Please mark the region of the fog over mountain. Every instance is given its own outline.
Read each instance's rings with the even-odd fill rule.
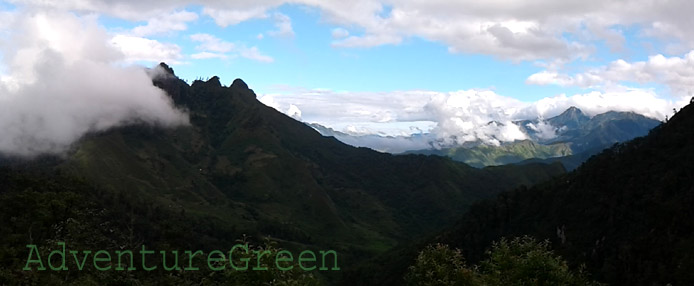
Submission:
[[[44,153],[59,154],[70,148],[71,144],[88,132],[99,131],[137,121],[163,126],[187,124],[187,115],[182,111],[175,109],[163,91],[152,85],[152,80],[144,68],[135,66],[124,66],[125,55],[110,42],[107,33],[91,17],[77,17],[70,13],[25,11],[16,13],[5,24],[5,41],[0,41],[1,66],[5,69],[0,75],[0,130],[4,131],[0,139],[0,153],[7,155],[32,156]]]
[[[632,112],[662,121],[672,114],[672,110],[688,103],[688,99],[683,98],[675,102],[659,98],[652,92],[622,88],[618,88],[609,93],[593,92],[586,94],[569,96],[561,95],[532,102],[522,102],[513,98],[499,95],[490,90],[465,90],[453,92],[411,91],[407,92],[342,94],[323,90],[305,91],[295,91],[291,94],[279,95],[266,95],[260,98],[261,102],[304,122],[317,124],[339,132],[335,134],[324,133],[352,145],[372,148],[383,152],[400,153],[408,150],[460,146],[477,142],[495,146],[519,140],[531,139],[525,130],[528,126],[521,127],[515,123],[527,120],[536,121],[530,125],[537,130],[534,136],[546,136],[549,140],[556,132],[544,120],[558,115],[572,107],[580,109],[585,115],[590,117],[610,111]]]

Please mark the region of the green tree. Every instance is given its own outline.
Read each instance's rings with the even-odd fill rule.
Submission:
[[[539,242],[528,236],[508,240],[504,237],[498,242],[493,243],[491,249],[487,252],[488,258],[481,262],[479,266],[466,267],[463,257],[459,249],[451,249],[446,245],[440,244],[430,245],[421,251],[405,277],[406,285],[487,285],[491,286],[512,285],[600,285],[599,283],[589,280],[581,269],[575,273],[570,270],[567,264],[561,257],[554,254],[549,245],[548,241]]]
[[[428,245],[424,250],[420,252],[413,266],[409,267],[409,272],[405,275],[406,285],[477,285],[478,279],[475,269],[466,268],[464,260],[460,250],[450,248],[446,245],[442,244]]]
[[[577,273],[572,272],[565,261],[551,250],[548,241],[539,242],[528,236],[522,236],[509,241],[505,238],[493,243],[491,250],[487,252],[488,258],[480,263],[480,270],[486,285],[597,285],[597,283],[591,282],[580,269]]]

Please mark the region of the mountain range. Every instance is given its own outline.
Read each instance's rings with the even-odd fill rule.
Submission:
[[[649,130],[660,124],[660,121],[631,112],[621,112],[611,111],[590,117],[586,115],[579,109],[575,107],[571,107],[559,115],[545,120],[524,120],[514,122],[529,139],[505,143],[498,146],[480,143],[461,146],[408,151],[406,154],[421,154],[445,156],[468,164],[472,166],[479,167],[517,163],[544,162],[560,162],[569,170],[573,170],[589,157],[614,144],[627,141],[647,134]]]
[[[339,253],[342,265],[350,266],[402,243],[448,226],[473,203],[521,185],[529,186],[566,172],[560,164],[533,164],[526,166],[507,166],[478,169],[443,157],[418,155],[393,155],[347,145],[335,139],[322,136],[312,128],[260,103],[251,89],[239,78],[228,87],[221,84],[218,77],[195,81],[190,85],[178,78],[170,67],[162,63],[152,83],[167,92],[176,106],[188,112],[191,125],[167,129],[139,123],[88,135],[77,142],[71,152],[55,157],[47,156],[29,161],[7,157],[0,172],[2,183],[0,219],[11,224],[0,226],[0,285],[16,279],[27,279],[43,285],[66,279],[60,275],[18,271],[26,260],[24,245],[29,241],[39,245],[50,245],[55,241],[69,241],[71,245],[85,249],[135,248],[142,244],[163,249],[226,249],[246,234],[256,240],[269,239],[288,249],[334,249]],[[134,273],[127,281],[147,284],[161,281],[168,273],[156,272],[150,275]],[[103,274],[76,273],[67,278],[70,283],[84,283],[81,279],[103,280]],[[171,285],[199,282],[206,276],[176,276]]]

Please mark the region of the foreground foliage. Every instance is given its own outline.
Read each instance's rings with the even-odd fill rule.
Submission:
[[[491,250],[487,252],[487,259],[481,262],[479,266],[467,266],[460,250],[451,248],[443,244],[433,244],[428,246],[420,252],[415,261],[414,265],[410,266],[405,278],[407,285],[417,286],[434,285],[453,285],[457,286],[474,285],[488,285],[493,286],[518,285],[599,285],[598,283],[590,281],[582,271],[574,272],[570,270],[566,262],[560,257],[554,254],[547,241],[539,242],[527,236],[507,240],[503,238],[498,242],[493,243]]]

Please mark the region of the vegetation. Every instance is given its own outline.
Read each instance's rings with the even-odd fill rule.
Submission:
[[[561,157],[572,155],[572,151],[569,144],[565,143],[557,143],[545,145],[529,140],[523,140],[496,146],[484,145],[484,144],[472,147],[463,147],[445,148],[438,150],[424,150],[409,152],[415,154],[429,154],[449,157],[456,161],[463,162],[477,168],[481,168],[488,166],[502,165],[520,162],[526,160],[535,158],[542,159]]]
[[[443,244],[431,244],[421,251],[405,276],[406,284],[414,286],[429,285],[540,285],[599,285],[598,283],[590,281],[583,272],[571,272],[565,260],[551,252],[548,241],[540,242],[527,236],[507,240],[503,238],[498,242],[494,242],[491,248],[487,253],[487,258],[477,266],[467,267],[460,250],[451,248]]]
[[[0,220],[5,221],[0,226],[0,285],[26,284],[31,285],[139,285],[146,284],[169,285],[227,285],[231,281],[246,285],[319,285],[319,279],[310,272],[305,272],[296,267],[289,271],[282,271],[274,267],[268,267],[268,271],[237,271],[227,268],[223,272],[204,271],[163,271],[159,269],[152,272],[142,271],[98,271],[89,265],[80,270],[70,266],[68,271],[39,270],[33,266],[31,271],[22,270],[27,264],[29,252],[28,244],[36,245],[47,268],[47,254],[56,247],[56,242],[65,242],[71,250],[135,250],[146,244],[148,249],[163,250],[202,250],[205,254],[214,249],[229,249],[235,244],[250,244],[250,251],[270,251],[261,262],[262,267],[276,263],[273,259],[279,250],[276,241],[266,238],[256,245],[250,237],[235,232],[233,226],[221,224],[213,217],[193,215],[170,210],[149,202],[137,194],[113,193],[96,188],[84,181],[57,173],[31,172],[0,169],[0,178],[3,183],[0,195]],[[152,255],[147,265],[162,265],[160,256]],[[137,254],[133,265],[142,265]]]

